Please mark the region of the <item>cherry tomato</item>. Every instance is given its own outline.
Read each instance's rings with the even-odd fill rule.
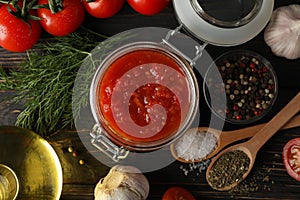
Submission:
[[[11,14],[8,10],[8,5],[2,5],[0,9],[0,45],[4,48],[10,51],[17,52],[23,52],[29,49],[40,39],[41,33],[41,27],[39,22],[34,20],[30,20],[26,22],[22,19],[18,18]],[[29,14],[33,15],[36,14],[32,9]],[[9,6],[12,11],[16,11],[16,9],[9,5]]]
[[[160,12],[165,8],[167,7],[171,0],[127,0],[127,1],[132,8],[136,11],[144,15],[152,15],[156,14]]]
[[[64,36],[69,34],[73,32],[83,23],[85,16],[85,11],[83,6],[80,0],[62,0],[62,4],[63,6],[62,10],[57,12],[53,14],[50,9],[44,8],[42,8],[38,9],[38,16],[43,19],[40,21],[42,26],[44,30],[53,35],[58,36]],[[38,0],[38,5],[44,5],[49,3],[48,0]]]
[[[300,138],[295,138],[287,142],[283,149],[283,159],[284,165],[288,174],[293,178],[298,181],[300,181]]]
[[[164,194],[162,198],[162,200],[196,200],[194,196],[188,191],[185,189],[181,187],[172,187],[168,189]]]
[[[83,1],[84,6],[87,12],[91,15],[97,18],[106,18],[111,17],[120,11],[124,3],[124,0],[96,0],[92,2]]]

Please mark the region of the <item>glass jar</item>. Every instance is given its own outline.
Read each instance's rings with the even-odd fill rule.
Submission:
[[[90,93],[90,102],[93,115],[97,123],[97,128],[95,129],[99,144],[99,135],[103,135],[110,141],[109,146],[116,145],[132,151],[150,151],[158,149],[171,143],[183,134],[192,122],[196,114],[199,98],[199,91],[197,81],[189,63],[185,60],[173,50],[162,44],[150,42],[136,42],[121,47],[112,52],[102,62],[95,74],[92,83]],[[108,141],[103,139],[100,143],[105,143]]]

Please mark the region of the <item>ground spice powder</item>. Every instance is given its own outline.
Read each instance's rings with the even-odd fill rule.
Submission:
[[[242,179],[243,175],[247,172],[249,168],[250,160],[248,156],[243,151],[239,150],[235,150],[224,154],[217,160],[211,168],[209,172],[208,180],[213,185],[211,185],[213,188],[218,189],[226,187],[231,185],[236,182],[238,182]]]

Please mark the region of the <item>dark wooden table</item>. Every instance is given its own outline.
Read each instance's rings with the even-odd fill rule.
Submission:
[[[199,172],[199,167],[186,175],[183,169],[190,169],[190,165],[180,163],[176,161],[163,169],[145,174],[150,183],[150,193],[148,199],[159,200],[162,196],[166,189],[172,186],[180,186],[187,189],[198,199],[295,199],[300,199],[300,183],[291,178],[286,172],[282,162],[282,150],[284,145],[288,140],[300,136],[300,127],[289,129],[290,130],[280,131],[266,143],[258,154],[254,169],[248,179],[248,184],[249,188],[256,187],[255,191],[227,193],[215,191],[209,187],[205,180],[205,171]],[[75,131],[61,131],[54,134],[49,138],[47,138],[55,149],[62,163],[64,175],[64,184],[61,199],[93,199],[93,190],[97,181],[107,173],[109,168],[100,163],[89,154],[83,146]],[[268,59],[274,67],[278,77],[279,83],[279,89],[278,98],[274,106],[267,116],[257,123],[266,122],[280,110],[300,89],[300,83],[299,79],[300,71],[300,59],[294,60],[289,60],[274,56],[263,40],[263,34],[261,33],[253,39],[245,44],[234,47],[219,47],[208,45],[206,49],[214,59],[224,52],[234,49],[247,49],[256,51]],[[111,36],[120,32],[130,29],[147,26],[162,27],[173,29],[179,25],[171,5],[161,13],[150,17],[139,15],[126,4],[121,12],[109,19],[97,19],[87,16],[84,25],[89,28],[102,34]],[[20,108],[16,105],[7,106],[6,101],[0,104],[0,125],[13,125]],[[16,67],[23,59],[25,54],[12,53],[0,48],[0,66],[10,68]],[[275,0],[275,7],[287,5],[294,3],[300,3],[300,0]],[[75,159],[67,150],[68,146],[72,146],[78,151],[78,155]],[[6,96],[14,91],[0,91],[0,99]],[[241,127],[235,126],[226,126],[225,129],[236,129]],[[86,164],[82,165],[77,164],[80,159],[84,159]]]

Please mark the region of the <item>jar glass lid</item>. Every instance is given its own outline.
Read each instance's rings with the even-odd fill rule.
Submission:
[[[241,44],[248,41],[254,37],[267,25],[272,13],[274,5],[274,0],[191,0],[187,1],[177,0],[173,0],[174,9],[181,24],[193,35],[204,42],[219,46],[231,46]]]
[[[217,26],[231,28],[241,26],[246,24],[250,22],[257,14],[261,8],[262,2],[264,0],[217,0],[213,1],[209,0],[191,0],[191,3],[194,9],[197,13],[199,15],[205,20],[209,23],[213,24]]]

